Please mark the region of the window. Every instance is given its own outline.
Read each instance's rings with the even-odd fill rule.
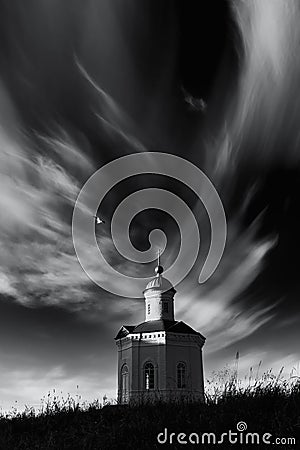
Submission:
[[[148,362],[145,364],[144,371],[145,389],[147,390],[154,389],[154,367],[152,363]]]
[[[181,362],[177,364],[177,388],[179,388],[181,389],[186,387],[186,380],[185,382],[186,374],[186,367],[184,363],[182,362]]]
[[[163,302],[163,311],[164,313],[168,313],[168,303],[167,302]]]
[[[151,308],[149,303],[148,306],[148,316],[150,313],[150,308]]]
[[[129,399],[129,372],[127,364],[125,364],[122,366],[121,373],[121,402],[123,403],[127,403]]]

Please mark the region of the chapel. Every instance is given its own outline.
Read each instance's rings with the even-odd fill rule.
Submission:
[[[174,309],[174,298],[176,291],[172,285],[163,275],[163,268],[159,263],[155,270],[156,276],[148,283],[143,293],[145,301],[145,321],[137,325],[123,325],[115,338],[118,350],[118,403],[124,404],[146,400],[170,400],[182,399],[203,400],[204,396],[203,362],[202,351],[205,339],[200,333],[182,321],[175,320]]]

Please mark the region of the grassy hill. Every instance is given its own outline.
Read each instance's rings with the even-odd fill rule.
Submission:
[[[270,433],[268,440],[272,443],[277,438],[284,439],[275,448],[300,449],[300,382],[289,384],[284,382],[279,384],[275,381],[267,384],[258,383],[248,388],[239,388],[234,384],[227,384],[219,395],[209,395],[205,404],[190,402],[185,403],[181,402],[163,403],[121,406],[122,405],[102,405],[96,402],[89,405],[81,405],[69,398],[65,403],[55,398],[46,404],[44,409],[37,414],[32,410],[28,409],[22,413],[16,413],[0,417],[0,450],[67,449],[125,449],[186,448],[253,448],[251,449],[268,448],[266,444],[261,443],[262,436],[266,433]],[[221,433],[228,433],[230,429],[237,434],[237,439],[242,439],[244,443],[230,444],[227,437],[223,437],[223,444],[208,445],[208,439],[213,443],[213,435],[203,437],[205,443],[201,443],[202,433],[215,433],[217,441],[221,439]],[[248,446],[245,441],[247,433],[259,433],[260,442]],[[170,433],[176,433],[172,437],[172,445],[159,443],[156,436],[161,433],[160,440],[170,442]],[[238,432],[236,425],[244,421],[248,430]],[[187,440],[187,444],[178,444],[178,433],[185,433],[186,437],[180,436],[180,440]],[[189,440],[196,441],[196,432],[200,441],[199,445],[192,444]],[[287,438],[294,438],[296,443],[289,442]],[[255,438],[249,437],[249,442]]]

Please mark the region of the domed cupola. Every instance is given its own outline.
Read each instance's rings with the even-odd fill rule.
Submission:
[[[154,289],[159,290],[165,292],[169,290],[173,289],[175,294],[175,290],[171,283],[167,279],[162,276],[163,271],[164,271],[163,267],[159,265],[155,269],[156,276],[148,283],[146,287],[144,292],[149,289]]]

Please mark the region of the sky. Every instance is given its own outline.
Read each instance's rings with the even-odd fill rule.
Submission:
[[[177,319],[184,321],[205,335],[204,360],[205,377],[233,362],[239,350],[241,375],[261,363],[261,372],[272,368],[276,374],[283,365],[286,377],[300,362],[300,351],[298,254],[300,249],[300,181],[300,121],[299,78],[300,6],[296,0],[191,1],[125,0],[36,0],[7,2],[0,0],[0,247],[0,406],[3,410],[26,405],[38,406],[49,391],[82,396],[86,400],[116,396],[116,373],[117,353],[114,338],[122,324],[137,324],[144,320],[144,298],[131,298],[124,285],[124,296],[113,295],[92,282],[77,261],[72,239],[72,215],[76,199],[83,185],[94,172],[116,158],[134,153],[162,151],[185,158],[201,169],[214,184],[223,203],[227,219],[228,233],[224,255],[216,271],[206,283],[198,285],[197,278],[209,246],[210,230],[203,206],[187,187],[158,175],[138,176],[124,181],[109,192],[98,209],[106,224],[97,233],[98,243],[112,265],[127,274],[151,276],[156,263],[140,264],[127,262],[114,248],[109,226],[117,206],[131,193],[147,187],[157,187],[169,190],[189,204],[198,222],[203,245],[194,268],[176,288],[175,307]],[[139,251],[148,250],[150,230],[161,228],[169,239],[161,260],[165,268],[174,262],[179,246],[178,226],[165,212],[151,209],[137,214],[130,227],[130,238]],[[91,271],[102,271],[95,257],[91,254],[89,265]]]

